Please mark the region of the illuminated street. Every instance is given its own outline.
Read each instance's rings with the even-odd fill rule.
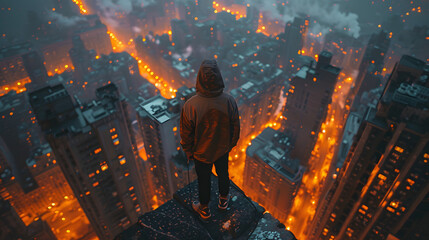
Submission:
[[[260,239],[420,239],[428,234],[420,226],[427,225],[428,176],[425,166],[429,163],[427,126],[429,45],[427,15],[429,4],[424,1],[300,0],[129,0],[61,0],[55,1],[23,0],[22,4],[9,0],[1,4],[0,57],[0,239],[93,240],[131,239],[139,234],[155,238],[192,239],[242,237],[244,229],[253,229]],[[221,123],[230,126],[220,141],[229,155],[228,167],[229,177],[243,193],[231,198],[230,213],[260,211],[256,209],[233,209],[250,198],[265,210],[241,226],[240,217],[228,216],[224,223],[212,201],[205,205],[201,194],[199,207],[187,206],[206,189],[189,189],[189,197],[184,197],[183,190],[196,187],[198,165],[188,159],[204,162],[198,150],[204,140],[195,136],[204,116],[198,116],[198,110],[186,111],[192,99],[217,100],[219,95],[228,96],[227,118]],[[191,224],[183,207],[193,209],[204,220],[208,205],[218,226]],[[201,63],[211,58],[219,71],[203,69]],[[237,131],[237,111],[240,119],[240,137],[234,148]],[[189,225],[195,226],[185,234],[177,230]],[[218,113],[208,119],[217,123]],[[208,86],[201,85],[201,79],[209,81]],[[206,89],[217,93],[205,96]],[[211,129],[211,124],[204,128],[205,133]]]
[[[351,78],[341,78],[337,84],[332,99],[327,116],[318,135],[317,141],[309,162],[309,168],[303,177],[303,181],[300,189],[296,197],[290,217],[285,221],[288,228],[290,228],[299,238],[306,239],[306,230],[312,219],[315,213],[320,196],[323,194],[324,187],[332,180],[333,176],[328,176],[328,173],[333,171],[330,167],[339,146],[337,139],[341,138],[342,129],[347,118],[348,111],[345,105],[345,101],[352,82]]]
[[[41,216],[42,219],[47,221],[56,235],[58,239],[62,240],[71,239],[97,239],[91,228],[88,220],[79,205],[78,201],[72,196],[65,196],[64,200],[58,203],[53,203],[47,207],[47,211]]]

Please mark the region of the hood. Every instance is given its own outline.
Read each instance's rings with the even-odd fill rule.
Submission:
[[[202,63],[199,70],[196,83],[196,92],[205,97],[214,97],[218,96],[222,93],[224,88],[224,84],[223,79],[217,64],[216,60],[209,60],[205,59]]]

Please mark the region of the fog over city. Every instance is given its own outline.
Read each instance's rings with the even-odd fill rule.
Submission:
[[[419,0],[144,0],[0,0],[0,239],[351,239],[424,239],[429,233],[425,227],[429,222],[429,127],[429,1]],[[192,210],[191,201],[198,199],[197,178],[193,160],[189,161],[181,144],[181,120],[184,103],[202,92],[195,86],[199,69],[204,59],[216,59],[224,84],[223,93],[233,97],[238,107],[241,128],[239,142],[228,154],[229,177],[231,181],[230,205],[226,211],[219,211],[217,203],[217,180],[212,182],[211,220],[203,223]]]

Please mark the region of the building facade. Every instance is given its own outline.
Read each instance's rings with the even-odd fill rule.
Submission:
[[[291,145],[290,139],[287,135],[275,130],[271,128],[266,128],[263,132],[254,139],[246,151],[247,156],[244,173],[244,189],[247,195],[262,205],[275,217],[281,221],[286,221],[289,212],[300,185],[305,168],[299,164],[299,160],[290,158],[289,153]]]
[[[330,65],[332,53],[324,51],[320,55],[317,63],[315,67],[311,65],[302,67],[292,78],[290,83],[291,87],[289,90],[286,104],[283,112],[284,118],[284,122],[282,125],[286,131],[290,132],[295,141],[292,156],[300,159],[302,165],[306,165],[314,146],[319,131],[328,111],[328,106],[331,102],[331,98],[334,91],[338,76],[340,72],[339,68]]]
[[[394,236],[401,231],[407,221],[428,194],[429,188],[429,131],[428,127],[429,113],[427,109],[429,96],[428,67],[424,62],[409,56],[403,56],[394,69],[376,109],[370,109],[367,113],[343,166],[331,188],[322,200],[315,218],[312,229],[312,239],[385,239],[390,235]],[[418,236],[414,235],[411,239],[424,239]]]
[[[125,101],[121,100],[116,85],[110,84],[96,90],[97,99],[88,104],[75,106],[71,98],[62,85],[43,88],[30,94],[30,101],[40,125],[69,184],[98,236],[103,239],[110,239],[137,221],[139,216],[149,208],[141,173],[143,172],[141,163],[136,161],[130,136],[130,126],[129,117],[126,111]]]
[[[137,118],[139,125],[151,170],[154,177],[154,192],[161,204],[170,199],[177,190],[188,184],[187,180],[188,168],[191,180],[195,179],[195,174],[193,170],[193,165],[187,166],[187,159],[180,145],[180,117],[181,109],[185,101],[195,94],[195,88],[189,89],[185,87],[179,90],[176,98],[172,99],[166,99],[160,95],[158,95],[142,102],[137,110],[138,114]]]

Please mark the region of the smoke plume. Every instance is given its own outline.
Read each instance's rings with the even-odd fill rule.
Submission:
[[[120,12],[127,14],[131,12],[134,6],[144,7],[147,6],[156,2],[156,0],[99,0],[99,6],[103,12],[103,10],[104,10]]]
[[[118,14],[123,15],[127,15],[132,11],[134,7],[144,7],[152,4],[156,2],[156,0],[96,0],[95,3],[96,8],[103,19],[108,25],[115,28],[120,25],[118,19]]]
[[[277,0],[246,0],[246,2],[252,6],[256,6],[264,11],[271,13],[271,17],[287,22],[291,21],[295,17],[310,17],[310,32],[317,33],[322,32],[323,34],[327,33],[330,29],[344,30],[344,27],[348,33],[348,34],[356,38],[359,37],[360,29],[358,21],[358,14],[347,12],[342,12],[338,3],[334,3],[330,0],[287,0],[284,6],[278,3]],[[315,20],[317,24],[313,24]]]
[[[64,27],[68,27],[73,26],[79,22],[81,21],[85,21],[85,18],[82,16],[73,16],[71,17],[65,16],[57,12],[49,11],[48,18],[50,20],[55,23]]]

